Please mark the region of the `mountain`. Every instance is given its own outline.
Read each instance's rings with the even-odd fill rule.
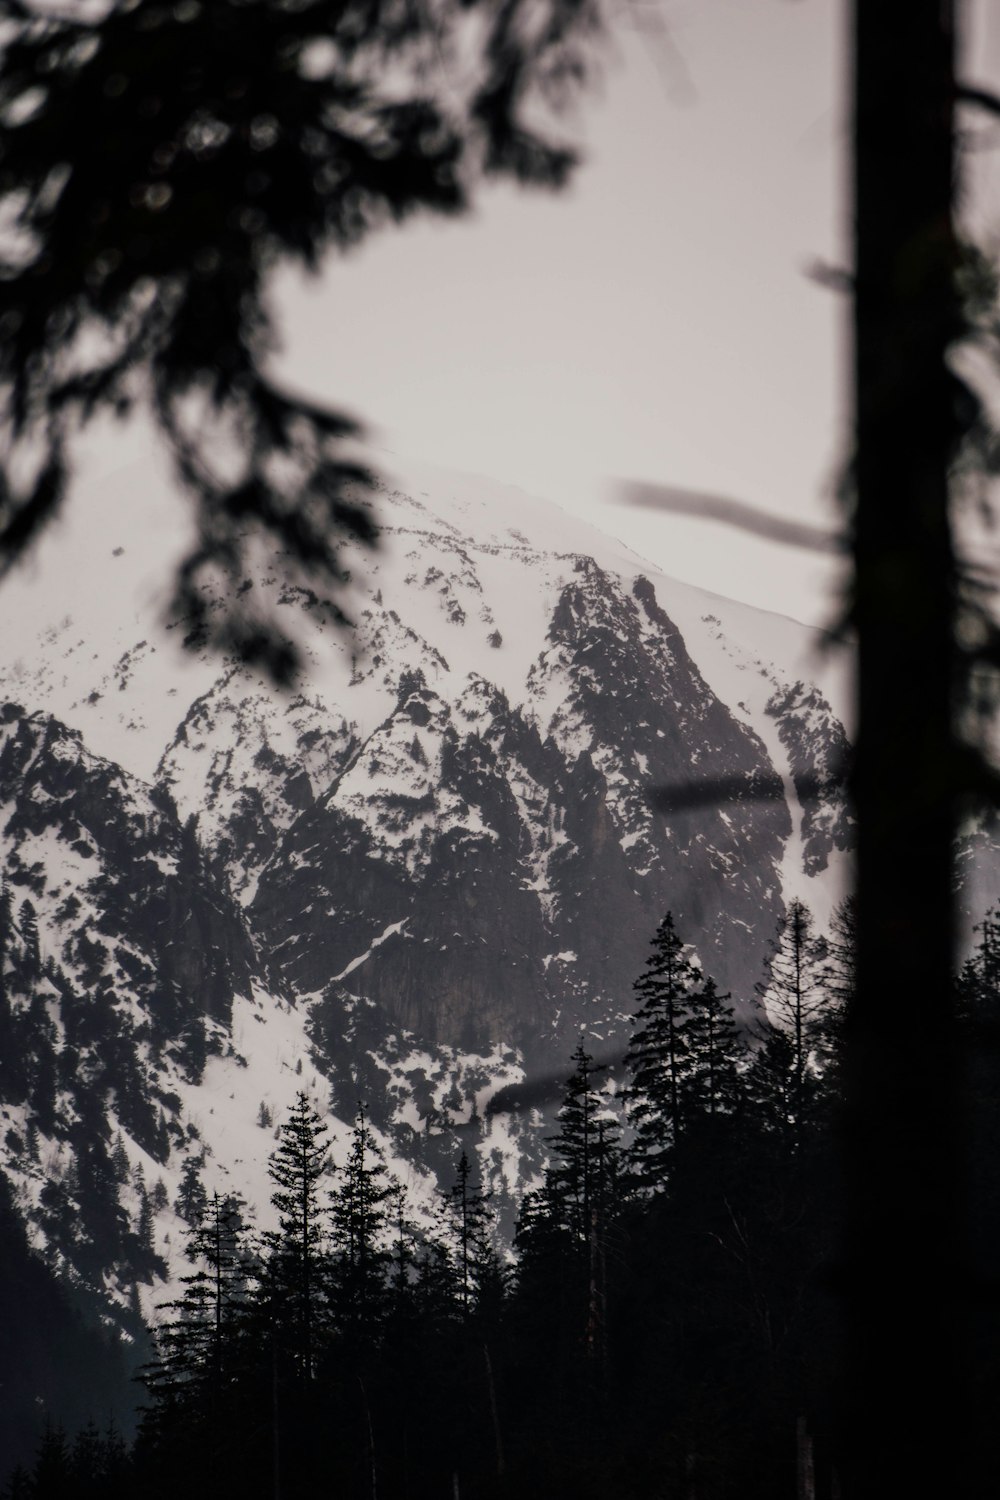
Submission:
[[[297,691],[282,697],[240,665],[179,648],[186,622],[163,617],[156,595],[178,550],[173,511],[140,470],[92,487],[87,525],[45,542],[38,564],[0,593],[6,655],[0,674],[0,848],[3,866],[0,1163],[28,1243],[79,1303],[130,1337],[182,1267],[186,1194],[196,1174],[208,1190],[237,1191],[268,1221],[267,1158],[283,1113],[301,1087],[332,1120],[336,1150],[361,1099],[392,1160],[428,1212],[453,1168],[458,1140],[474,1153],[510,1228],[518,1190],[546,1149],[533,1083],[562,1074],[583,1026],[594,1051],[614,1058],[628,1038],[632,983],[666,909],[749,1021],[766,952],[787,898],[801,895],[824,922],[842,889],[852,830],[836,771],[845,756],[842,671],[814,631],[676,582],[557,508],[493,483],[410,465],[374,495],[384,540],[376,553],[349,557],[351,631],[333,625],[323,600],[284,581],[279,559],[262,558],[247,609],[259,601],[297,621],[310,670]]]

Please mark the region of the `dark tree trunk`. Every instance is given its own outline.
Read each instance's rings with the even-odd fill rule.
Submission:
[[[959,1332],[961,1235],[951,978],[953,961],[953,843],[956,825],[954,570],[948,511],[949,468],[961,435],[957,383],[947,370],[946,351],[962,329],[956,291],[954,108],[955,0],[854,0],[855,365],[856,617],[859,644],[858,747],[853,789],[858,819],[858,990],[848,1016],[845,1139],[847,1198],[844,1494],[851,1498],[968,1493],[960,1475],[964,1368]]]

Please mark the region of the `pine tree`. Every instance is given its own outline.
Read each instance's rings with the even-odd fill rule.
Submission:
[[[62,1428],[47,1421],[41,1436],[31,1477],[31,1490],[32,1500],[69,1500],[72,1475],[70,1448],[65,1433]]]
[[[207,1204],[207,1195],[199,1172],[203,1158],[189,1155],[185,1160],[178,1194],[175,1204],[175,1209],[179,1216],[192,1228],[199,1225]]]
[[[276,1188],[270,1199],[279,1214],[279,1229],[264,1238],[269,1250],[266,1283],[273,1313],[290,1332],[297,1373],[304,1382],[311,1382],[314,1371],[315,1345],[328,1305],[323,1261],[328,1239],[328,1213],[320,1198],[320,1187],[329,1167],[328,1128],[310,1104],[305,1091],[300,1091],[280,1134],[278,1146],[270,1158],[269,1175]]]
[[[56,1053],[52,1024],[42,1006],[41,1015],[31,1007],[27,1015],[30,1052],[26,1051],[24,1062],[27,1095],[42,1134],[50,1136],[56,1131],[59,1079],[59,1063],[63,1055]]]
[[[120,1430],[112,1418],[106,1427],[101,1440],[100,1480],[99,1495],[101,1500],[129,1500],[134,1491],[131,1481],[131,1453]]]
[[[967,1203],[970,1251],[969,1284],[988,1286],[1000,1261],[1000,1179],[996,1170],[1000,1154],[1000,908],[993,907],[976,927],[977,945],[964,964],[956,984],[956,1005],[963,1085],[963,1117],[967,1146],[963,1162],[963,1189]],[[1000,1311],[993,1298],[983,1298],[975,1310],[976,1335],[970,1353],[971,1382],[979,1410],[992,1412],[1000,1399],[1000,1370],[995,1353],[1000,1346]],[[992,1423],[985,1432],[992,1452]]]
[[[467,1154],[463,1149],[456,1171],[455,1183],[445,1196],[444,1211],[445,1238],[454,1247],[459,1300],[463,1317],[467,1320],[488,1294],[497,1292],[503,1279],[492,1235],[493,1219],[489,1204],[492,1195],[476,1189],[473,1182],[473,1170]]]
[[[128,1181],[130,1169],[129,1159],[122,1134],[119,1130],[116,1136],[111,1158],[116,1182],[122,1186]]]
[[[385,1310],[387,1278],[391,1256],[384,1243],[393,1189],[382,1153],[367,1124],[363,1108],[359,1105],[350,1147],[330,1204],[336,1260],[338,1320],[353,1344],[373,1334]]]
[[[843,1085],[843,1063],[847,1024],[856,987],[857,965],[857,896],[852,891],[834,909],[831,919],[824,981],[827,999],[826,1008],[820,1019],[817,1056],[821,1069],[821,1081],[823,1093],[831,1104],[840,1097]]]
[[[189,1228],[185,1254],[194,1269],[181,1278],[183,1294],[164,1309],[169,1315],[153,1329],[157,1357],[139,1373],[152,1401],[144,1412],[140,1437],[147,1463],[152,1464],[165,1493],[174,1493],[185,1472],[203,1471],[206,1493],[225,1477],[220,1469],[221,1457],[235,1440],[234,1423],[239,1421],[240,1377],[260,1363],[256,1347],[244,1359],[251,1268],[240,1199],[214,1193],[200,1220]]]
[[[135,1233],[136,1249],[133,1264],[137,1279],[149,1283],[156,1273],[165,1274],[166,1267],[156,1252],[154,1240],[154,1212],[150,1196],[143,1183],[139,1189],[139,1208]]]
[[[541,1186],[526,1191],[521,1198],[516,1226],[514,1243],[518,1258],[519,1283],[522,1289],[549,1281],[563,1290],[560,1280],[564,1270],[579,1254],[579,1245],[574,1243],[565,1222],[559,1200],[546,1173]]]
[[[0,881],[0,1016],[9,1014],[9,996],[7,966],[8,955],[12,949],[13,926],[13,906],[9,887],[5,881]]]
[[[539,1351],[559,1373],[554,1378],[571,1386],[581,1372],[588,1383],[604,1369],[607,1351],[608,1260],[632,1185],[619,1144],[620,1127],[608,1103],[594,1088],[596,1069],[582,1039],[573,1055],[574,1070],[565,1084],[556,1133],[548,1139],[553,1151],[541,1188],[524,1195],[515,1240],[519,1264],[518,1293],[522,1308],[530,1308],[531,1340],[540,1339]]]
[[[771,1023],[788,1032],[791,1042],[792,1095],[792,1125],[796,1141],[801,1143],[818,1091],[815,1063],[817,1051],[822,1048],[824,1016],[828,1006],[827,975],[827,943],[815,934],[812,915],[801,900],[793,899],[779,924],[776,938],[768,963],[767,979],[758,987]]]
[[[143,1065],[136,1057],[132,1049],[131,1039],[123,1040],[115,1081],[116,1095],[116,1111],[120,1123],[136,1143],[159,1162],[166,1163],[170,1148],[164,1137],[161,1112],[155,1107],[150,1082]]]
[[[12,899],[8,885],[4,881],[0,886],[0,1091],[6,1101],[20,1103],[26,1096],[27,1082],[11,1000],[11,986],[8,971],[8,956],[12,953],[13,923]]]
[[[107,1262],[108,1257],[121,1255],[127,1242],[129,1231],[127,1214],[120,1202],[112,1161],[100,1132],[102,1122],[87,1121],[88,1133],[79,1139],[75,1158],[79,1212],[77,1224],[78,1243],[75,1255],[79,1268],[97,1275]]]
[[[41,976],[41,966],[40,949],[36,910],[32,902],[27,898],[22,901],[18,914],[19,926],[23,947],[23,972],[27,987],[31,988]]]
[[[415,1258],[415,1304],[416,1310],[425,1327],[434,1330],[453,1324],[460,1316],[460,1304],[453,1260],[449,1247],[439,1236],[425,1232],[421,1235]]]
[[[561,1225],[575,1244],[582,1247],[590,1245],[596,1224],[604,1226],[618,1209],[623,1189],[618,1122],[609,1109],[608,1101],[595,1091],[594,1080],[599,1071],[581,1039],[572,1056],[574,1070],[564,1086],[563,1100],[558,1113],[558,1132],[549,1138],[554,1157],[546,1174],[546,1188]]]
[[[582,1038],[573,1055],[574,1071],[567,1082],[558,1116],[559,1130],[551,1140],[555,1159],[546,1175],[546,1188],[585,1270],[585,1348],[588,1359],[604,1361],[606,1341],[607,1257],[610,1234],[621,1212],[625,1197],[625,1179],[618,1142],[620,1128],[607,1103],[593,1088],[596,1070]]]
[[[857,951],[857,897],[852,891],[834,909],[831,920],[827,954],[828,961],[826,987],[831,1005],[845,1011],[852,998],[856,985]]]
[[[752,1117],[767,1134],[786,1140],[790,1145],[795,1137],[796,1107],[794,1042],[789,1032],[767,1023],[744,1080],[745,1097]]]
[[[396,1182],[391,1189],[391,1206],[389,1214],[393,1235],[392,1240],[390,1278],[393,1291],[393,1305],[397,1313],[412,1306],[418,1259],[416,1227],[406,1214],[406,1191],[402,1183]]]
[[[70,1471],[73,1500],[103,1500],[103,1489],[106,1478],[105,1469],[105,1445],[95,1424],[92,1420],[75,1435],[70,1455]]]
[[[737,1027],[729,995],[719,995],[714,979],[707,976],[701,986],[690,995],[688,1013],[682,1023],[686,1062],[681,1092],[682,1112],[686,1124],[695,1118],[733,1114],[737,1110],[742,1096],[742,1066],[746,1049]]]
[[[682,1126],[682,1092],[688,1057],[683,1023],[700,980],[699,972],[684,953],[684,946],[669,911],[657,929],[645,971],[633,986],[641,1002],[635,1017],[636,1024],[624,1062],[632,1077],[625,1093],[626,1108],[636,1134],[630,1155],[642,1183],[648,1188],[663,1189],[667,1177],[671,1152]]]
[[[958,1014],[967,1031],[971,1025],[976,1030],[1000,1028],[1000,905],[989,910],[977,928],[979,940],[973,953],[963,964],[958,981]]]
[[[249,1250],[246,1242],[245,1205],[238,1195],[229,1194],[222,1197],[214,1191],[200,1222],[192,1228],[185,1251],[187,1257],[198,1269],[183,1280],[192,1293],[191,1301],[203,1310],[208,1336],[208,1361],[216,1384],[221,1386],[230,1347],[245,1310],[252,1273]]]

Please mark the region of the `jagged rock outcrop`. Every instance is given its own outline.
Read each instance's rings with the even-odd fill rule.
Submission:
[[[288,983],[309,994],[336,986],[376,1002],[389,1020],[425,1039],[482,1049],[504,1042],[562,1053],[581,1024],[608,1038],[629,1006],[629,980],[640,970],[656,915],[671,905],[724,982],[747,985],[781,910],[776,868],[790,824],[778,777],[761,742],[708,689],[646,578],[626,587],[588,559],[579,559],[556,602],[544,647],[528,673],[524,706],[513,709],[504,693],[484,677],[473,677],[451,705],[429,686],[420,668],[399,675],[397,704],[319,800],[294,821],[261,875],[249,919]],[[707,805],[665,821],[649,807],[650,787],[708,782],[739,789],[724,807]]]
[[[45,715],[9,703],[0,708],[0,817],[4,854],[4,878],[14,895],[26,894],[36,907],[43,944],[80,992],[84,1005],[141,1007],[164,1037],[175,1037],[191,1021],[204,1018],[228,1026],[233,992],[247,990],[255,960],[252,943],[227,891],[210,878],[193,819],[182,825],[168,797],[87,751],[79,734]]]
[[[167,788],[183,815],[198,817],[200,844],[233,893],[243,901],[252,896],[259,871],[273,852],[281,834],[358,752],[355,727],[336,717],[321,700],[300,693],[286,701],[251,681],[235,667],[192,703],[157,768],[157,783]]]
[[[804,871],[811,876],[825,871],[832,850],[846,851],[854,847],[854,819],[847,802],[847,776],[850,749],[844,729],[821,692],[799,680],[789,686],[778,686],[766,706],[766,713],[776,721],[779,737],[787,753],[790,770],[802,812],[800,830]]]

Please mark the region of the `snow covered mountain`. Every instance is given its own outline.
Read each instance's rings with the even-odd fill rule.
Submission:
[[[160,499],[129,473],[93,492],[87,527],[46,541],[39,564],[0,591],[0,853],[6,890],[0,1061],[0,1162],[31,1240],[58,1273],[108,1307],[150,1306],[179,1264],[181,1183],[197,1167],[208,1187],[241,1192],[267,1219],[266,1159],[283,1111],[303,1086],[343,1138],[360,1097],[398,1170],[429,1203],[461,1140],[507,1206],[539,1159],[538,1112],[491,1108],[500,1091],[562,1069],[584,1026],[594,1052],[614,1053],[627,1039],[632,987],[656,924],[667,909],[747,1017],[767,947],[787,898],[803,896],[823,923],[841,890],[852,830],[835,774],[844,750],[842,663],[806,628],[679,584],[564,512],[500,485],[410,465],[374,497],[384,542],[374,555],[351,557],[353,632],[337,629],[316,597],[283,583],[279,560],[262,564],[253,593],[300,622],[310,673],[297,692],[281,697],[240,666],[177,648],[184,621],[162,621],[150,577],[162,588],[178,544]]]

